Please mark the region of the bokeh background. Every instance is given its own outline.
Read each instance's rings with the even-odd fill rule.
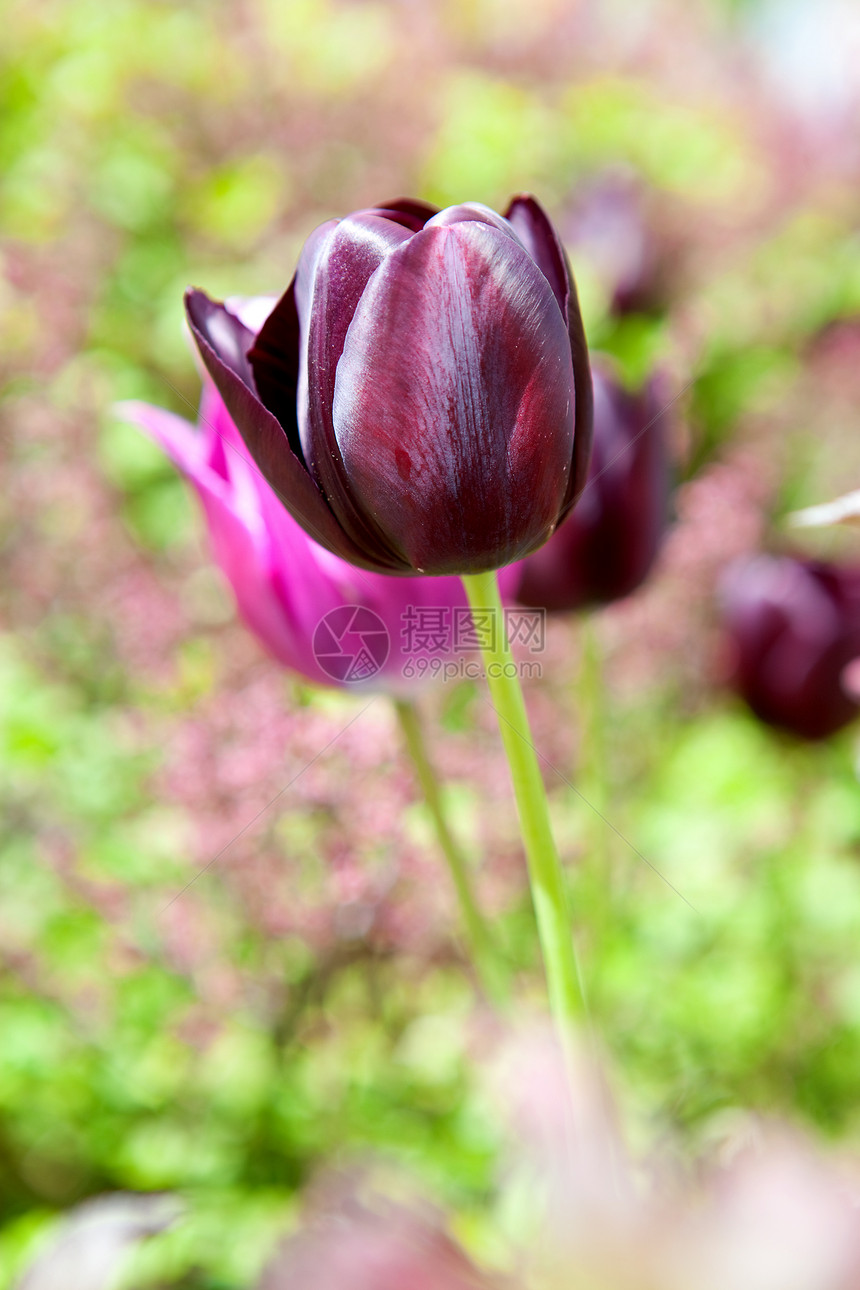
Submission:
[[[217,295],[282,291],[307,233],[325,218],[406,193],[444,204],[473,198],[503,209],[515,191],[538,193],[570,247],[591,345],[614,355],[631,385],[660,365],[674,390],[675,517],[655,573],[639,594],[590,618],[554,621],[542,677],[528,694],[565,858],[595,1016],[635,1137],[671,1139],[680,1157],[722,1137],[741,1107],[788,1117],[843,1145],[860,1146],[860,794],[855,730],[819,747],[800,746],[760,726],[724,688],[713,592],[733,556],[785,542],[784,513],[860,484],[860,152],[854,72],[860,36],[851,4],[778,1],[353,0],[5,0],[0,50],[0,1287],[8,1287],[59,1214],[91,1195],[118,1189],[180,1191],[188,1217],[149,1248],[133,1283],[227,1290],[250,1283],[318,1171],[374,1155],[406,1170],[455,1214],[458,1233],[477,1250],[492,1249],[498,1128],[476,1069],[483,1023],[456,933],[456,915],[387,700],[312,691],[276,668],[236,620],[191,495],[159,451],[111,413],[117,399],[144,398],[193,418],[200,385],[182,330],[181,291],[192,282]],[[539,1003],[541,987],[516,825],[491,711],[479,686],[465,683],[422,696],[460,834],[477,859],[479,888],[505,939],[524,1003]],[[859,541],[840,531],[805,540],[804,550],[857,561]]]

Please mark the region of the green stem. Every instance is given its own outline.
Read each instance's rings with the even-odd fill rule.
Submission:
[[[585,865],[585,885],[588,902],[592,968],[601,961],[602,942],[608,930],[611,910],[612,875],[612,852],[610,831],[607,820],[609,806],[606,690],[604,682],[601,645],[593,619],[587,616],[582,620],[581,637],[582,658],[579,689],[579,709],[582,716],[583,745],[580,774],[583,787],[583,799],[589,814],[590,856]]]
[[[531,734],[518,675],[508,641],[495,572],[463,576],[485,662],[488,683],[512,777],[546,974],[550,1006],[565,1051],[569,1053],[572,1022],[586,1018],[587,1008],[567,907],[564,878],[551,828],[547,799]]]
[[[472,960],[486,994],[495,1003],[502,1004],[507,998],[506,981],[491,933],[474,896],[467,863],[448,825],[440,783],[428,754],[420,717],[414,703],[394,699],[394,704],[409,755],[412,761],[442,851],[446,859],[458,899]]]

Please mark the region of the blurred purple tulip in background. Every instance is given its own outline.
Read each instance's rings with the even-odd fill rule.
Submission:
[[[634,172],[615,166],[577,188],[576,196],[562,229],[566,244],[572,247],[579,263],[588,263],[590,271],[602,282],[608,298],[610,312],[617,317],[633,313],[661,313],[671,302],[681,261],[680,248],[668,229],[661,227],[658,232],[645,212],[646,190]]]
[[[502,567],[538,548],[570,510],[586,479],[591,431],[592,396],[586,344],[573,278],[556,231],[533,197],[515,197],[503,218],[481,204],[466,204],[442,210],[407,198],[330,221],[311,234],[303,249],[294,280],[258,331],[245,325],[232,309],[195,290],[186,295],[189,322],[201,356],[254,460],[292,516],[323,546],[352,563],[383,574],[468,574]]]
[[[585,488],[576,508],[545,546],[522,563],[517,598],[521,603],[563,613],[627,597],[644,581],[654,564],[667,526],[670,485],[667,434],[666,391],[660,378],[652,378],[640,393],[629,394],[603,367],[594,367],[594,436],[591,463]]]
[[[827,738],[853,720],[860,711],[860,703],[845,672],[860,655],[860,569],[784,556],[761,555],[733,564],[723,580],[722,603],[729,654],[730,681],[760,719],[808,740]]]

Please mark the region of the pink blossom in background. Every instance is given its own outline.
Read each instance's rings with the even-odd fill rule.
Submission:
[[[629,1151],[604,1070],[592,1050],[578,1049],[566,1065],[551,1037],[538,1029],[502,1039],[502,1061],[493,1060],[496,1102],[510,1143],[498,1215],[515,1214],[516,1228],[503,1276],[487,1273],[448,1237],[439,1219],[424,1207],[395,1203],[374,1192],[370,1176],[332,1181],[313,1198],[305,1224],[287,1240],[267,1268],[256,1290],[508,1290],[572,1290],[576,1287],[633,1290],[855,1290],[860,1272],[860,1228],[854,1167],[827,1156],[793,1130],[737,1113],[717,1153],[685,1165],[662,1147],[639,1159]]]
[[[488,1290],[499,1284],[484,1277],[432,1217],[388,1204],[366,1205],[352,1198],[320,1216],[283,1248],[264,1274],[257,1290]],[[504,1282],[508,1290],[515,1290],[509,1281]]]
[[[853,1290],[860,1282],[860,1237],[856,1161],[833,1159],[788,1125],[764,1123],[738,1110],[726,1127],[719,1151],[685,1165],[664,1147],[638,1159],[627,1146],[607,1078],[593,1051],[579,1050],[567,1071],[552,1040],[539,1033],[519,1037],[498,1070],[498,1100],[506,1110],[512,1143],[509,1180],[534,1199],[532,1224],[523,1242],[528,1285],[547,1290],[568,1290],[577,1285],[613,1290],[691,1290]]]

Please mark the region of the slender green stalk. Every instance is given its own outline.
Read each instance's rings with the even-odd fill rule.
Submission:
[[[592,945],[591,964],[599,964],[601,942],[607,931],[611,909],[612,861],[611,831],[607,823],[609,805],[608,786],[607,709],[600,639],[590,616],[584,616],[581,626],[582,660],[579,681],[578,707],[582,715],[583,741],[580,775],[583,788],[583,799],[588,808],[590,845],[585,871],[585,878]]]
[[[448,825],[440,783],[428,754],[420,717],[414,703],[395,699],[394,704],[409,755],[412,761],[442,851],[446,859],[457,895],[471,958],[487,996],[495,1003],[503,1004],[507,997],[507,982],[492,934],[475,898],[466,861]]]
[[[568,913],[563,873],[552,833],[546,795],[532,738],[518,675],[507,638],[496,574],[492,572],[463,577],[484,659],[491,698],[496,711],[513,782],[547,980],[550,1007],[565,1051],[569,1053],[572,1023],[587,1016],[587,1006]]]

